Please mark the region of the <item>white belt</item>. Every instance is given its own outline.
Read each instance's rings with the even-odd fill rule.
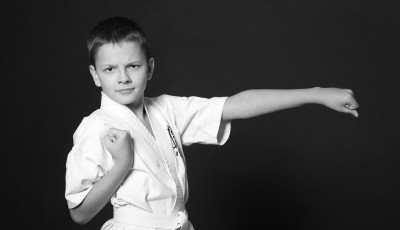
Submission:
[[[143,211],[136,211],[131,208],[121,207],[119,208],[114,208],[114,215],[113,219],[118,222],[135,225],[139,226],[152,228],[171,229],[177,229],[183,227],[188,220],[187,214],[186,210],[178,212],[176,215],[167,215],[163,214],[151,213]]]

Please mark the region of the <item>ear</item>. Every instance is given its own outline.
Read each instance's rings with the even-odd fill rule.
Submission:
[[[91,74],[93,78],[94,82],[96,86],[101,87],[101,83],[97,74],[95,67],[92,65],[90,65],[89,68]]]
[[[148,73],[147,80],[151,80],[153,72],[154,72],[154,64],[155,66],[154,58],[150,58],[147,65],[148,65]]]

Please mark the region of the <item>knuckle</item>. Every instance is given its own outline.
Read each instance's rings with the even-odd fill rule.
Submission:
[[[351,101],[353,97],[352,94],[346,94],[345,97],[348,101]]]
[[[124,137],[125,137],[129,136],[129,132],[125,130],[122,130],[121,132]]]
[[[109,131],[109,133],[114,134],[120,133],[119,132],[119,130],[115,128],[110,128]]]

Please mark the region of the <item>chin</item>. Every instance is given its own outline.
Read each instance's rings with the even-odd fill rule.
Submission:
[[[131,99],[118,99],[120,100],[116,100],[119,104],[126,105],[135,104],[136,102],[135,100]]]
[[[119,103],[125,105],[135,105],[140,104],[141,100],[140,98],[136,97],[119,97],[118,100],[115,100]]]

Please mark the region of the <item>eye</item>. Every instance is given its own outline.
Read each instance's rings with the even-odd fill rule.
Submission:
[[[128,68],[129,69],[136,69],[140,67],[140,65],[132,64],[133,65],[129,65]]]
[[[112,72],[113,71],[113,67],[108,67],[103,70],[106,72]]]

